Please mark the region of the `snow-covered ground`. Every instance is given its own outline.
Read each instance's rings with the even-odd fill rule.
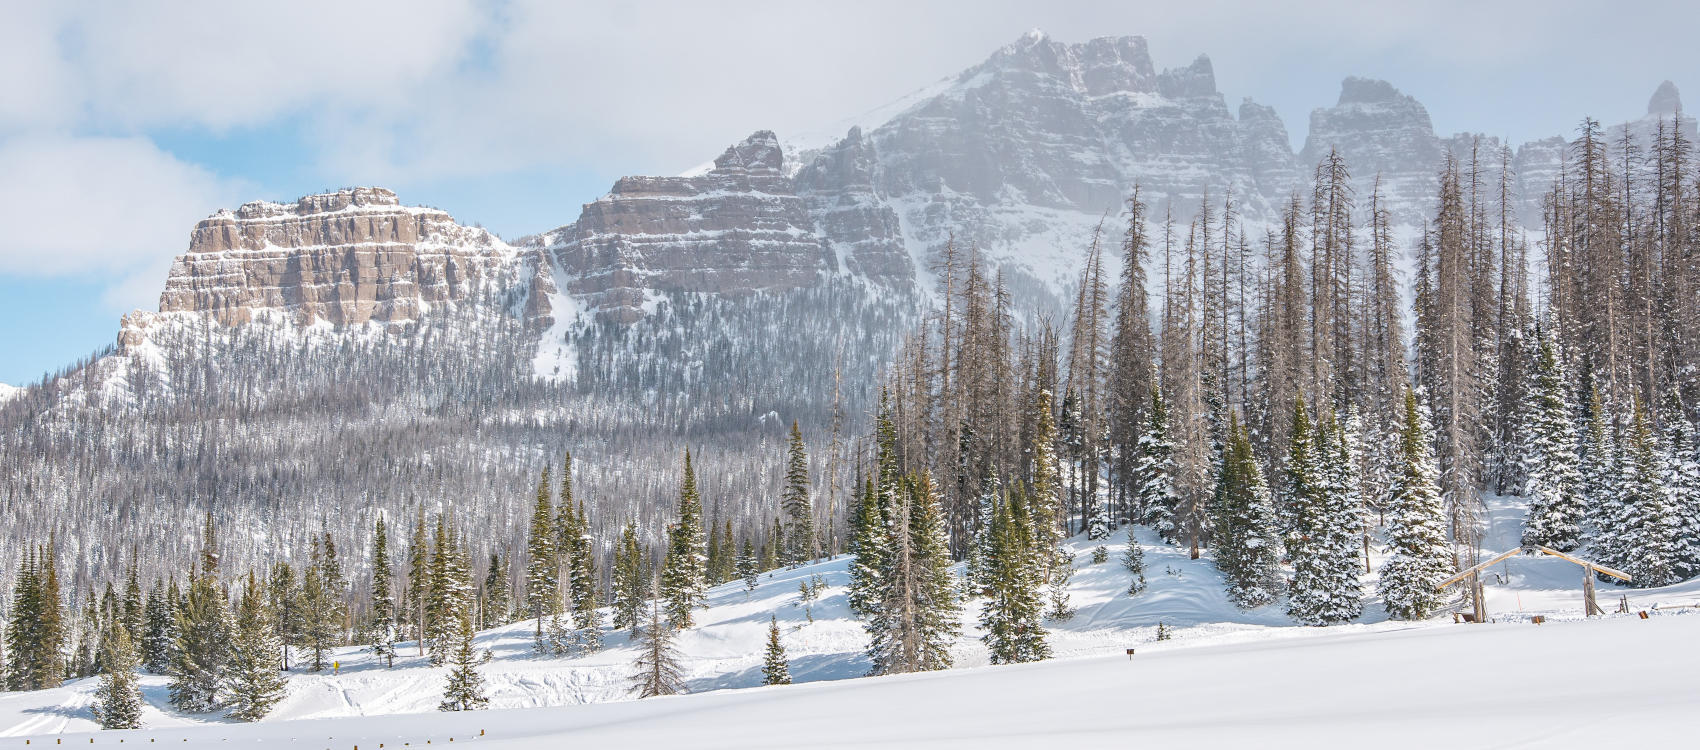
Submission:
[[[1135,598],[1125,594],[1130,578],[1120,562],[1122,532],[1106,542],[1111,560],[1093,565],[1091,541],[1072,539],[1077,571],[1070,586],[1076,617],[1049,627],[1057,661],[1033,666],[989,667],[970,602],[951,673],[845,681],[866,674],[865,634],[845,610],[846,558],[765,575],[753,592],[736,582],[711,589],[708,608],[678,642],[691,692],[704,695],[630,703],[629,676],[635,653],[624,632],[611,634],[597,655],[547,659],[532,654],[532,622],[485,631],[477,641],[495,657],[482,668],[493,709],[552,708],[449,716],[435,714],[446,669],[430,667],[408,646],[391,670],[358,649],[341,650],[339,673],[292,673],[288,696],[260,726],[235,725],[216,715],[182,715],[168,707],[165,677],[144,676],[145,731],[95,733],[98,744],[126,736],[198,743],[326,739],[325,747],[467,738],[485,729],[485,740],[522,745],[557,735],[651,743],[688,735],[692,746],[787,747],[807,733],[811,746],[1034,746],[1092,738],[1189,739],[1209,747],[1242,740],[1261,746],[1332,746],[1374,730],[1377,745],[1486,746],[1548,738],[1556,742],[1673,732],[1700,707],[1700,685],[1692,677],[1699,663],[1700,609],[1675,607],[1700,604],[1700,580],[1653,591],[1601,586],[1601,603],[1609,610],[1625,592],[1632,609],[1653,612],[1647,621],[1630,614],[1581,622],[1580,572],[1561,560],[1513,558],[1488,577],[1492,626],[1458,626],[1444,613],[1427,623],[1388,622],[1377,601],[1369,600],[1360,622],[1327,628],[1295,627],[1277,605],[1246,611],[1228,604],[1213,566],[1140,531],[1149,588]],[[0,737],[94,732],[91,678],[48,691],[0,694]],[[769,615],[778,615],[796,682],[825,684],[756,689]],[[1511,536],[1522,510],[1512,499],[1495,499],[1490,540]],[[818,574],[830,588],[805,610],[797,586]],[[1154,641],[1159,622],[1174,632],[1169,641]],[[1546,626],[1527,624],[1533,614],[1546,615]],[[1130,664],[1124,649],[1139,649]]]

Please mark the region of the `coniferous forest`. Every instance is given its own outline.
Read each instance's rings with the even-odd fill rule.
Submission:
[[[7,586],[3,673],[8,690],[35,690],[101,674],[97,713],[104,727],[135,727],[141,702],[133,670],[171,675],[170,700],[180,710],[256,721],[281,699],[288,672],[336,670],[331,649],[356,644],[389,663],[405,647],[449,668],[441,708],[460,711],[486,706],[477,631],[526,621],[539,654],[595,654],[609,633],[631,632],[642,645],[632,684],[639,697],[684,692],[672,638],[692,626],[708,588],[834,555],[850,554],[849,603],[868,634],[866,657],[876,675],[949,668],[964,614],[976,618],[994,664],[1050,658],[1045,626],[1073,616],[1067,585],[1077,563],[1061,544],[1077,534],[1096,541],[1132,524],[1220,570],[1230,599],[1243,608],[1277,606],[1302,625],[1350,622],[1375,605],[1396,619],[1425,620],[1480,593],[1437,584],[1502,550],[1483,548],[1486,497],[1520,496],[1528,503],[1522,543],[1580,554],[1655,588],[1700,575],[1700,181],[1683,131],[1662,126],[1646,138],[1583,121],[1543,201],[1539,225],[1521,225],[1509,152],[1475,148],[1435,164],[1440,186],[1421,227],[1394,226],[1378,184],[1359,194],[1350,163],[1331,152],[1273,222],[1243,220],[1232,193],[1184,206],[1134,187],[1120,217],[1107,217],[1090,241],[1068,311],[1056,316],[1015,299],[1003,274],[973,247],[950,242],[936,258],[931,304],[889,359],[847,367],[871,405],[865,420],[821,403],[761,444],[769,481],[729,486],[703,451],[645,449],[677,474],[667,496],[609,481],[644,497],[587,496],[574,481],[586,471],[619,473],[622,450],[568,448],[520,469],[535,484],[471,490],[513,522],[496,534],[456,510],[454,493],[479,483],[472,472],[421,477],[411,514],[323,522],[288,535],[288,554],[232,556],[210,508],[190,556],[144,559],[141,538],[126,538],[115,565],[66,573],[53,534],[24,547]],[[653,360],[644,372],[621,371],[618,344],[583,355],[618,378],[672,378]],[[792,680],[777,619],[766,644],[765,683]],[[240,337],[206,347],[302,366],[295,356]],[[1132,597],[1146,586],[1138,544],[1123,553]],[[506,336],[493,337],[493,371],[521,356]],[[831,300],[851,321],[904,316]],[[741,415],[734,404],[720,414],[678,413],[681,425]],[[255,404],[238,394],[216,396],[234,418]],[[484,389],[501,374],[475,371],[457,387]],[[309,492],[315,480],[285,472],[278,487]],[[375,361],[400,373],[411,360],[400,354]]]

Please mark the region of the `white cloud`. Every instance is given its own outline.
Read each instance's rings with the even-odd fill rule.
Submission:
[[[195,222],[222,206],[234,204],[244,187],[167,154],[145,138],[75,138],[59,136],[31,136],[0,140],[0,225],[7,229],[0,237],[0,273],[29,276],[82,275],[116,280],[105,301],[115,309],[153,308],[169,261],[186,247],[188,235]]]

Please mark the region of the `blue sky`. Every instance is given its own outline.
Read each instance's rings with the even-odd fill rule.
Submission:
[[[511,238],[563,225],[622,174],[671,174],[707,160],[754,129],[825,135],[857,115],[973,64],[1034,26],[1066,42],[1126,33],[1146,36],[1160,69],[1209,54],[1230,107],[1246,95],[1277,108],[1295,142],[1303,139],[1309,110],[1332,103],[1346,74],[1385,78],[1426,104],[1440,133],[1470,129],[1521,141],[1568,131],[1584,113],[1611,122],[1638,116],[1659,80],[1700,86],[1691,38],[1700,21],[1696,4],[1671,1],[1615,4],[1556,2],[1288,3],[967,0],[823,2],[579,3],[530,0],[296,1],[286,5],[190,1],[159,7],[71,2],[0,7],[0,226],[0,382],[26,383],[112,342],[123,312],[154,306],[167,269],[198,218],[252,199],[287,200],[326,188],[375,183]]]

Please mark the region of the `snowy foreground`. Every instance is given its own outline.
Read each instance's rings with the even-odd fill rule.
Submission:
[[[714,588],[700,624],[678,639],[692,695],[630,702],[628,677],[634,655],[625,633],[612,634],[603,652],[573,659],[533,656],[530,622],[484,632],[478,641],[495,659],[482,667],[494,710],[462,714],[435,713],[446,669],[428,667],[409,647],[391,670],[356,649],[342,650],[340,675],[292,673],[288,698],[261,724],[241,725],[210,715],[182,715],[168,707],[165,677],[144,676],[146,730],[99,733],[88,709],[95,679],[47,691],[0,694],[0,737],[102,744],[169,741],[177,748],[216,744],[388,748],[469,740],[502,747],[556,746],[590,740],[647,748],[666,742],[692,747],[1039,747],[1078,742],[1181,741],[1197,746],[1438,747],[1566,746],[1691,736],[1700,705],[1700,608],[1700,581],[1627,594],[1631,610],[1651,612],[1580,621],[1580,571],[1558,560],[1513,558],[1487,577],[1494,625],[1454,625],[1449,614],[1421,624],[1389,622],[1371,599],[1362,622],[1329,628],[1294,627],[1277,605],[1244,612],[1227,604],[1214,568],[1143,535],[1149,589],[1133,599],[1124,595],[1130,576],[1118,561],[1124,535],[1109,540],[1110,562],[1091,564],[1091,543],[1076,539],[1075,618],[1050,625],[1057,660],[1033,665],[989,667],[969,605],[952,672],[852,680],[866,672],[865,635],[844,609],[845,559],[767,575],[752,593],[741,582]],[[800,685],[760,689],[760,662],[769,614],[778,614],[795,678]],[[818,574],[831,588],[806,611],[799,603],[798,584]],[[1624,590],[1601,586],[1601,605],[1613,610]],[[1159,621],[1174,631],[1173,640],[1154,641]],[[24,739],[0,739],[0,748],[24,745]]]

